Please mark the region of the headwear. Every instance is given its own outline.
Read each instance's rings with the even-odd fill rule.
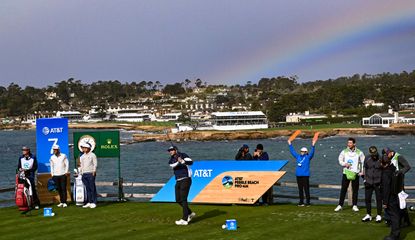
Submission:
[[[308,149],[305,147],[303,147],[299,150],[302,152],[308,152]]]
[[[176,150],[177,151],[178,150],[177,147],[172,145],[173,146],[171,146],[166,150],[169,151]]]
[[[23,145],[22,150],[30,150],[30,148],[26,146],[24,146]]]
[[[370,155],[377,155],[378,153],[377,148],[375,146],[371,146],[370,148],[369,146],[369,151]]]
[[[389,148],[385,148],[382,150],[382,154],[384,155],[388,155],[390,152],[394,151]]]
[[[82,143],[81,146],[81,147],[86,148],[92,149],[92,145],[90,143],[84,142],[86,143]]]
[[[250,147],[246,144],[243,144],[242,148],[248,148]]]
[[[52,149],[55,150],[59,150],[60,149],[59,145],[53,145]]]
[[[256,149],[261,150],[263,150],[263,145],[262,144],[258,144],[256,147]]]

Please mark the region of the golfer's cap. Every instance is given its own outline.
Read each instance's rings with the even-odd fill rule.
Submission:
[[[55,150],[59,150],[60,149],[59,145],[53,145],[52,149]]]
[[[308,152],[308,149],[305,147],[303,147],[299,150],[302,152]]]
[[[81,146],[83,148],[90,148],[91,150],[92,147],[90,143],[82,143]]]
[[[243,144],[242,148],[248,148],[250,147],[246,144]]]
[[[176,150],[177,152],[177,147],[175,146],[170,146],[167,150],[167,151],[171,151]]]
[[[22,149],[23,151],[27,151],[31,149],[30,148],[26,146],[23,146]]]

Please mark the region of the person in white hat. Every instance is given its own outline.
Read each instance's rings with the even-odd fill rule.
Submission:
[[[300,150],[300,154],[297,153],[292,145],[292,141],[288,140],[289,147],[291,155],[296,159],[296,175],[300,201],[299,202],[298,206],[302,207],[305,206],[310,206],[310,188],[309,184],[310,170],[310,160],[313,158],[315,150],[315,140],[312,141],[311,151],[309,153],[307,147],[302,147]],[[306,201],[304,205],[304,193],[306,197]]]
[[[50,158],[49,163],[50,161],[50,166],[52,178],[56,185],[59,195],[60,199],[60,203],[56,206],[66,208],[67,206],[67,177],[69,173],[69,162],[66,155],[65,154],[60,152],[60,148],[57,144],[52,147],[53,151],[53,155]]]
[[[82,175],[82,181],[86,187],[87,195],[87,203],[82,208],[96,208],[97,200],[97,194],[95,182],[97,166],[97,158],[95,154],[91,150],[92,146],[88,143],[83,143],[81,146],[83,154],[80,158],[80,172]]]

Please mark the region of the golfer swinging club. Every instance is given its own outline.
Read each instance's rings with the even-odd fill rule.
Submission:
[[[191,178],[192,173],[190,168],[188,166],[194,164],[187,154],[179,152],[176,146],[172,146],[167,149],[170,155],[169,165],[173,168],[176,181],[175,190],[175,195],[176,201],[183,209],[183,215],[181,219],[177,221],[175,221],[176,225],[188,225],[188,224],[196,214],[189,209],[187,199],[192,181]]]

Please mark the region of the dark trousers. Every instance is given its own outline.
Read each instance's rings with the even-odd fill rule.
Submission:
[[[385,213],[389,216],[390,220],[391,231],[390,236],[396,238],[394,239],[399,239],[400,233],[400,219],[401,217],[399,205],[399,201],[397,196],[393,197],[392,196],[387,207],[385,210]]]
[[[303,204],[304,204],[304,192],[306,196],[306,203],[309,204],[310,204],[310,189],[309,180],[309,176],[297,176],[297,181],[299,193],[300,202],[298,203]]]
[[[40,204],[40,202],[38,196],[36,187],[35,180],[34,178],[28,178],[30,182],[32,190],[32,194],[34,206],[39,206]]]
[[[365,201],[367,214],[371,215],[371,211],[372,207],[371,208],[372,196],[374,190],[375,192],[376,203],[377,209],[377,215],[381,215],[382,213],[382,197],[380,191],[380,184],[366,184],[365,182]]]
[[[186,221],[187,221],[188,217],[192,212],[190,208],[188,206],[188,202],[187,200],[191,185],[192,181],[191,178],[186,178],[176,182],[175,189],[175,194],[176,202],[181,206],[183,210],[183,214],[182,219]]]
[[[52,180],[53,179],[57,187],[58,192],[59,194],[61,204],[62,203],[67,203],[67,187],[66,189],[67,183],[67,179],[66,175],[62,175],[60,176],[53,176]]]
[[[352,199],[353,205],[357,205],[358,198],[359,180],[359,176],[356,176],[356,179],[351,181],[350,179],[349,181],[344,173],[342,177],[342,182],[340,194],[339,203],[338,205],[343,206],[348,187],[349,187],[350,182],[352,182]]]
[[[82,174],[82,181],[86,188],[87,194],[87,203],[92,203],[96,204],[97,202],[97,194],[95,182],[95,175],[94,177],[92,173],[86,173]]]

